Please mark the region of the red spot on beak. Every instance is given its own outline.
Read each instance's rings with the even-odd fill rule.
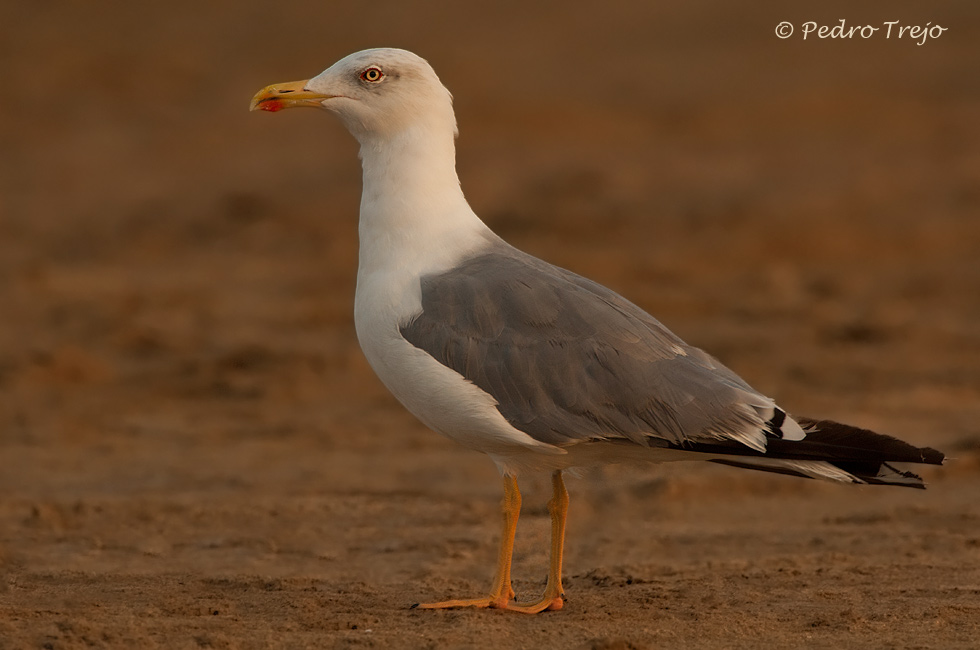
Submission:
[[[261,110],[272,112],[277,112],[283,108],[283,103],[279,100],[273,99],[263,101],[257,106]]]

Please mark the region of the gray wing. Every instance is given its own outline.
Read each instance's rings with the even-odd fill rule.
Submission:
[[[493,396],[503,417],[514,427],[545,443],[561,444],[583,439],[624,438],[649,445],[654,437],[681,444],[687,441],[732,439],[764,451],[766,421],[774,415],[773,403],[712,357],[682,341],[646,312],[603,286],[501,244],[490,251],[472,258],[450,271],[421,278],[422,312],[399,328],[406,339]]]

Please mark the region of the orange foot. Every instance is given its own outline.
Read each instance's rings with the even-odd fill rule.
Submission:
[[[535,614],[548,610],[560,610],[563,606],[563,594],[546,595],[538,602],[526,605],[521,605],[512,601],[513,593],[510,598],[489,596],[482,598],[449,600],[440,602],[415,604],[411,608],[426,609],[486,608],[493,609],[499,609],[529,614]]]
[[[462,599],[457,599],[431,603],[419,603],[412,605],[412,609],[445,609],[468,608],[508,609],[509,599],[502,597],[495,597],[489,596],[484,598]]]
[[[505,608],[511,611],[528,614],[536,614],[545,611],[556,611],[562,609],[563,605],[563,595],[559,594],[554,596],[544,596],[541,600],[536,603],[525,605],[510,604]]]

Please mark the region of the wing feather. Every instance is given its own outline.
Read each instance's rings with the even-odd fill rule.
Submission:
[[[560,445],[582,439],[625,438],[644,445],[657,437],[679,445],[687,441],[735,440],[762,452],[765,448],[765,422],[773,414],[774,404],[709,355],[684,343],[649,314],[603,286],[503,245],[466,261],[451,271],[421,278],[422,311],[400,327],[403,337],[493,396],[502,415],[514,426],[542,442]]]

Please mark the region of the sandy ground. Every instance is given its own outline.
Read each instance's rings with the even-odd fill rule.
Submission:
[[[529,4],[505,0],[483,10],[462,10],[457,3],[195,2],[163,3],[6,3],[0,17],[0,148],[0,648],[530,647],[545,648],[967,648],[980,646],[980,100],[980,13],[970,1],[878,6],[757,4],[753,14],[700,1],[676,7],[644,2]],[[457,98],[460,176],[473,206],[499,233],[520,247],[616,288],[797,413],[846,421],[944,449],[955,461],[924,471],[930,490],[856,488],[699,465],[602,468],[572,479],[564,610],[533,618],[498,612],[409,610],[419,600],[478,595],[488,586],[498,535],[499,478],[490,462],[426,431],[385,392],[358,351],[352,323],[359,174],[354,143],[338,124],[315,111],[249,115],[247,100],[261,85],[311,76],[348,52],[377,44],[408,47],[428,57]],[[547,477],[528,477],[515,561],[516,589],[527,599],[543,588],[547,560]],[[772,32],[779,21],[836,23],[842,16],[851,24],[942,24],[950,31],[920,47],[907,40],[779,40]]]

